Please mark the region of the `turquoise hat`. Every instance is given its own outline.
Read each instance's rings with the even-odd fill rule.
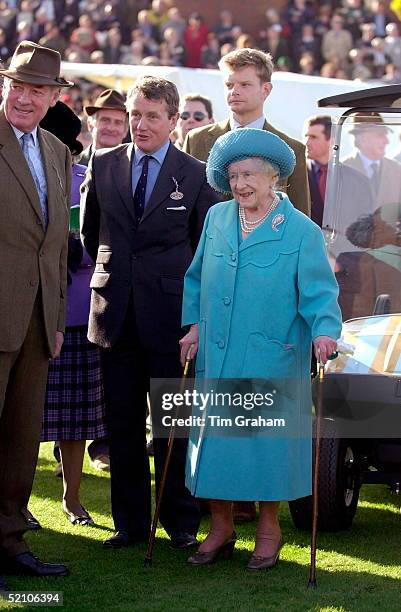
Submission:
[[[243,128],[230,131],[217,139],[210,152],[207,162],[206,172],[208,182],[216,191],[227,194],[232,194],[228,178],[228,166],[234,162],[253,157],[262,158],[276,168],[280,178],[288,177],[294,170],[296,159],[293,150],[279,137],[269,131],[251,128]]]

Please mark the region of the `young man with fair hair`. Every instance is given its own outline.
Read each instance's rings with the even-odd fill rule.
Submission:
[[[223,56],[219,63],[219,67],[224,81],[227,102],[230,109],[230,117],[224,121],[190,131],[184,143],[183,150],[200,160],[206,161],[211,148],[218,137],[230,130],[246,127],[267,130],[279,136],[293,149],[296,156],[296,166],[294,172],[289,179],[283,180],[279,185],[279,189],[285,191],[295,206],[303,212],[309,215],[310,211],[310,206],[304,147],[300,142],[287,136],[268,123],[264,115],[264,103],[272,90],[271,76],[274,68],[270,54],[251,48],[244,48],[235,50]]]

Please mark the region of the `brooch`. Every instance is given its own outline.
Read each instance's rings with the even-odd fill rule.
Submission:
[[[271,224],[273,231],[279,231],[278,228],[278,226],[282,224],[284,222],[285,218],[284,214],[280,213],[276,215],[275,215],[273,219]]]
[[[170,198],[174,200],[179,200],[183,198],[184,196],[184,194],[178,190],[178,184],[177,180],[173,177],[171,177],[175,185],[175,191],[170,194]]]

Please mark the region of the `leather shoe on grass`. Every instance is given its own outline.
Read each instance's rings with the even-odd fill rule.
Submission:
[[[86,526],[90,526],[94,525],[94,520],[85,509],[82,505],[81,507],[82,511],[80,515],[77,515],[70,511],[63,503],[62,508],[64,513],[67,517],[70,522],[74,525]]]
[[[42,527],[40,523],[29,510],[28,508],[24,508],[22,512],[28,526],[28,529],[33,530],[38,530],[42,529]]]
[[[171,542],[170,547],[176,549],[185,549],[199,544],[199,543],[194,535],[186,532],[177,532],[171,536]]]
[[[119,530],[109,538],[103,541],[103,547],[111,549],[119,549],[125,547],[132,546],[142,540],[132,538],[126,531]],[[147,540],[143,537],[143,541]]]
[[[3,576],[0,575],[0,594],[3,593],[8,592],[9,590],[9,588]]]
[[[47,563],[43,562],[30,552],[26,552],[12,557],[6,557],[3,559],[4,567],[4,573],[7,575],[20,575],[46,577],[47,576],[67,576],[69,572],[68,568],[62,564]]]

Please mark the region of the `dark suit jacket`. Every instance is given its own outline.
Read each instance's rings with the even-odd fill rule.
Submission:
[[[322,227],[323,218],[324,202],[321,196],[313,169],[312,165],[311,160],[306,160],[309,186],[311,201],[311,219],[321,227]]]
[[[270,131],[281,138],[293,149],[296,156],[296,166],[292,175],[279,183],[278,188],[286,193],[294,206],[304,213],[310,216],[310,200],[306,167],[305,148],[303,144],[281,132],[265,121],[264,130]],[[230,122],[227,118],[225,121],[193,129],[187,135],[182,150],[196,158],[202,161],[206,161],[213,145],[216,141],[218,137],[230,131]]]
[[[1,187],[0,218],[0,351],[10,352],[18,350],[24,341],[31,318],[36,297],[40,290],[47,343],[50,354],[53,350],[56,330],[64,331],[67,252],[71,175],[71,159],[69,151],[55,136],[38,127],[38,132],[42,158],[46,176],[49,220],[48,229],[44,228],[38,194],[30,170],[14,132],[5,117],[4,112],[0,110],[0,183]]]
[[[81,231],[84,244],[97,266],[91,281],[92,293],[88,338],[101,347],[111,347],[118,339],[126,314],[132,291],[136,322],[141,341],[147,350],[163,353],[177,351],[178,341],[182,336],[181,319],[183,280],[200,236],[207,209],[221,198],[206,184],[205,165],[170,145],[153,191],[138,227],[135,220],[132,190],[131,163],[133,145],[123,144],[113,149],[96,151],[89,166],[82,192],[81,207]],[[170,199],[170,195],[175,189],[173,176],[184,196],[181,200]]]

